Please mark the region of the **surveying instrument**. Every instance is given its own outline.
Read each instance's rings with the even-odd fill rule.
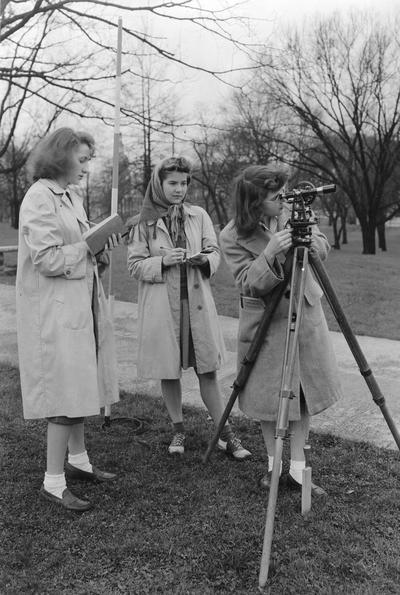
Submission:
[[[304,291],[309,265],[322,289],[366,383],[372,395],[373,400],[380,409],[399,449],[400,449],[400,435],[389,412],[382,393],[347,320],[320,258],[311,245],[312,227],[317,221],[311,209],[311,205],[317,195],[335,192],[336,186],[330,185],[315,187],[307,182],[304,188],[295,189],[279,195],[280,199],[292,205],[290,218],[286,224],[292,228],[293,245],[287,255],[284,265],[284,279],[266,296],[259,297],[265,304],[265,310],[250,346],[242,362],[236,378],[232,386],[232,392],[216,431],[209,444],[203,460],[207,462],[215,446],[237,398],[247,381],[264,341],[275,312],[290,283],[290,291],[288,317],[275,437],[275,453],[270,485],[262,554],[259,575],[259,586],[262,590],[267,584],[272,542],[276,505],[284,440],[288,438],[289,401],[294,398],[292,386],[304,299]],[[307,512],[311,506],[311,471],[305,446],[306,468],[303,472],[302,493],[302,512]]]

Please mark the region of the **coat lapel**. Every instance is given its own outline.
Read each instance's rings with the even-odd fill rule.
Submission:
[[[70,199],[68,197],[65,191],[63,198],[64,203],[68,204],[69,208],[72,206],[74,213],[80,224],[82,224],[85,230],[89,229],[90,225],[85,212],[81,199],[72,191],[68,191]]]
[[[265,230],[260,227],[250,236],[244,236],[238,235],[237,242],[255,255],[260,255],[263,250],[264,250],[272,235],[270,231],[266,229]]]

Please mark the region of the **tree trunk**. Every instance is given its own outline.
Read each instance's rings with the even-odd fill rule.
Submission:
[[[19,221],[19,210],[20,204],[19,206],[18,188],[17,171],[14,169],[12,173],[12,192],[11,215],[11,224],[14,229],[18,229]],[[12,145],[13,151],[13,162],[15,166],[15,159],[14,144]]]
[[[369,220],[363,222],[360,220],[361,229],[362,233],[363,247],[363,254],[376,254],[376,242],[375,233],[376,225]]]
[[[334,237],[334,241],[333,248],[336,249],[340,249],[340,234],[337,227],[338,221],[338,217],[333,217],[332,215],[332,225]]]
[[[387,251],[386,239],[385,228],[385,223],[384,223],[377,225],[378,240],[378,244],[379,248],[383,251]]]
[[[346,216],[342,217],[341,218],[341,228],[343,236],[342,239],[342,244],[348,244],[347,231],[346,220]]]

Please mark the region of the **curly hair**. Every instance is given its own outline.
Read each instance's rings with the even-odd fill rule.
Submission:
[[[161,183],[165,180],[168,174],[172,172],[187,173],[187,183],[190,184],[191,176],[192,166],[189,160],[184,157],[170,157],[165,159],[159,164],[158,169],[158,173]]]
[[[244,235],[250,235],[257,226],[262,216],[263,210],[263,204],[267,190],[279,191],[285,184],[289,177],[288,169],[283,164],[276,162],[272,162],[265,165],[255,165],[245,168],[236,178],[234,184],[233,196],[234,200],[234,223],[238,232]]]
[[[89,147],[90,153],[90,157],[94,157],[94,151],[95,145],[94,138],[88,133],[81,131],[75,131],[67,127],[62,127],[42,139],[31,153],[28,164],[28,170],[33,181],[43,178],[54,179],[68,172],[71,166],[71,152],[81,144],[85,144]]]

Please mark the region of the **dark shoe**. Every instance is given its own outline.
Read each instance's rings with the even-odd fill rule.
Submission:
[[[92,467],[92,472],[84,471],[72,465],[67,461],[65,464],[65,469],[66,477],[70,479],[74,479],[86,481],[96,482],[103,482],[112,481],[118,478],[116,474],[103,471],[93,466]]]
[[[296,481],[289,473],[286,478],[286,484],[289,489],[293,489],[299,491],[301,491],[302,487],[302,484]],[[323,496],[327,496],[327,492],[324,489],[317,485],[312,483],[311,485],[311,489],[312,495],[318,497]]]
[[[46,490],[42,484],[40,491],[40,496],[45,499],[52,502],[56,503],[64,507],[65,509],[70,510],[77,512],[84,512],[89,510],[92,508],[92,504],[88,501],[82,500],[75,496],[67,487],[62,494],[62,498],[58,498]]]
[[[269,471],[263,476],[259,479],[258,484],[260,488],[266,490],[270,489],[272,476],[272,471]],[[279,480],[279,484],[281,484],[282,478],[280,475]]]

